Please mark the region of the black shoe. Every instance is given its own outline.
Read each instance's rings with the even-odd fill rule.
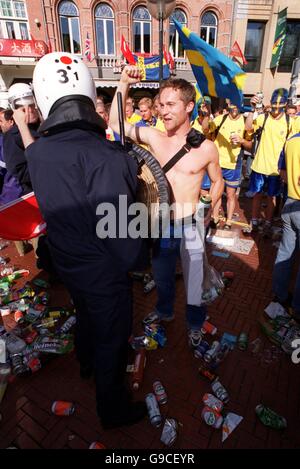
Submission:
[[[104,430],[112,429],[117,427],[133,425],[143,419],[147,414],[147,409],[146,404],[142,401],[138,401],[129,404],[120,414],[116,415],[111,415],[107,417],[101,417],[101,423]]]
[[[88,379],[92,377],[94,373],[94,368],[90,365],[80,365],[80,377],[83,379]]]

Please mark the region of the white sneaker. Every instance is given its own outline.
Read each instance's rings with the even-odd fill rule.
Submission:
[[[189,332],[189,345],[194,348],[200,345],[201,341],[202,341],[203,335],[201,331],[199,330],[195,330],[191,329]]]
[[[255,192],[247,191],[245,194],[246,197],[249,198],[253,198],[255,194]]]

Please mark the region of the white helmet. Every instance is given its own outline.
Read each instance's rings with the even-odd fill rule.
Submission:
[[[34,103],[33,93],[31,88],[29,84],[23,83],[16,83],[11,86],[10,87],[8,91],[8,101],[10,106],[12,110],[14,110],[19,106],[27,106]]]
[[[90,72],[80,56],[64,52],[53,52],[42,57],[37,64],[34,70],[33,77],[33,90],[37,105],[44,119],[48,117],[50,111],[54,103],[62,97],[73,95],[81,95],[89,97],[96,105],[96,89]]]

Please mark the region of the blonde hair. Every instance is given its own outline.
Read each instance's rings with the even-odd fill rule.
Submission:
[[[153,103],[151,98],[143,97],[145,98],[141,98],[138,103],[138,106],[144,105],[151,109],[153,107]]]

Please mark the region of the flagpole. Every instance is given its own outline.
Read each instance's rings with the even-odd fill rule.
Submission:
[[[163,15],[161,10],[159,13],[159,83],[161,84],[163,80]]]
[[[147,6],[152,16],[159,21],[159,82],[161,83],[163,80],[163,21],[169,17],[175,8],[176,0],[147,0]]]

